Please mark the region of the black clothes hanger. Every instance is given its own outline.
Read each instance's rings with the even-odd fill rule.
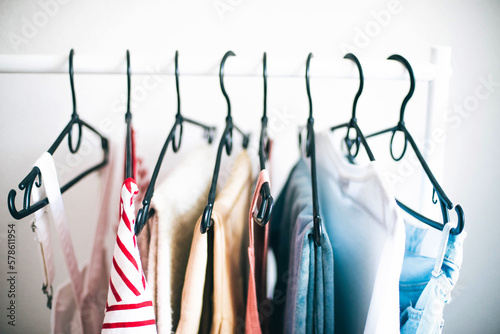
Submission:
[[[216,192],[217,183],[223,150],[225,148],[227,155],[231,155],[232,149],[232,132],[233,128],[243,136],[243,148],[245,149],[248,147],[250,135],[242,132],[233,122],[231,114],[231,107],[230,100],[226,92],[223,81],[224,73],[224,67],[226,60],[229,56],[235,56],[233,51],[226,52],[221,61],[219,75],[221,89],[227,103],[228,109],[226,120],[226,125],[218,147],[215,166],[207,203],[204,210],[201,221],[200,230],[203,235],[211,226],[211,219]]]
[[[130,57],[130,53],[128,49],[126,52],[127,66],[127,82],[128,86],[127,97],[127,109],[125,117],[125,121],[127,126],[126,141],[126,147],[125,170],[125,177],[126,179],[134,176],[133,155],[131,121],[132,115],[130,110],[131,80]]]
[[[74,73],[73,66],[73,59],[74,51],[72,48],[69,55],[69,71],[73,105],[73,111],[70,122],[66,126],[56,140],[49,149],[48,152],[52,156],[63,140],[66,135],[68,136],[68,143],[70,152],[74,154],[79,150],[81,142],[82,132],[82,127],[85,127],[99,136],[101,140],[101,144],[103,151],[103,160],[99,163],[80,174],[61,187],[61,193],[63,193],[86,176],[95,171],[100,169],[108,163],[109,155],[109,151],[108,140],[86,122],[80,119],[76,109],[76,100],[73,77]],[[8,205],[9,211],[14,218],[19,220],[41,209],[50,202],[45,198],[31,205],[31,194],[33,186],[40,187],[42,182],[42,177],[39,168],[35,166],[31,171],[21,182],[18,186],[20,190],[24,191],[24,195],[23,208],[19,211],[15,208],[15,202],[16,192],[13,188],[8,195]],[[72,131],[75,124],[78,128],[78,137],[76,146],[73,145],[73,140]]]
[[[267,55],[264,51],[263,60],[263,68],[264,90],[264,100],[263,115],[261,119],[261,130],[259,142],[259,153],[260,169],[263,170],[266,168],[265,162],[269,157],[269,139],[267,133],[267,124],[268,120],[267,115]],[[269,182],[264,182],[260,190],[260,204],[258,212],[253,214],[253,220],[262,226],[266,225],[270,218],[273,206],[273,198],[271,194]]]
[[[422,215],[397,200],[398,205],[405,211],[412,216],[424,223],[439,230],[443,230],[444,225],[449,222],[449,215],[448,211],[455,208],[458,218],[458,225],[450,231],[453,235],[461,234],[465,224],[464,211],[460,205],[454,206],[437,181],[419,150],[414,140],[405,125],[404,118],[405,107],[415,91],[415,80],[412,68],[408,61],[403,57],[399,55],[391,55],[388,59],[397,61],[403,64],[409,73],[410,79],[410,89],[403,101],[400,111],[400,116],[399,121],[396,126],[365,136],[368,138],[380,135],[388,132],[392,132],[392,136],[390,142],[390,153],[392,158],[396,161],[401,160],[405,154],[407,149],[407,143],[409,142],[433,187],[433,193],[432,200],[435,205],[439,200],[443,219],[442,223],[437,222]],[[395,157],[393,150],[393,143],[395,135],[399,131],[403,132],[405,140],[403,150],[399,157]],[[434,199],[437,193],[438,199]]]
[[[359,78],[360,82],[359,87],[354,99],[351,118],[349,122],[338,125],[331,128],[331,131],[333,131],[340,128],[347,127],[347,132],[344,141],[346,145],[347,151],[347,158],[352,162],[359,152],[360,144],[362,144],[366,151],[370,161],[374,161],[375,159],[371,150],[368,145],[364,136],[357,123],[356,112],[356,108],[358,100],[363,90],[364,84],[364,77],[361,65],[355,54],[349,53],[344,56],[345,59],[349,59],[353,61],[356,65],[358,69],[359,73]],[[350,132],[353,127],[356,132],[356,137],[351,139]],[[355,147],[354,153],[352,153],[352,148]]]
[[[139,209],[136,219],[135,234],[139,234],[149,218],[148,216],[151,200],[153,196],[155,184],[167,149],[170,143],[172,143],[172,148],[175,154],[179,150],[182,141],[183,127],[184,122],[189,123],[204,129],[204,136],[210,145],[212,143],[216,127],[208,126],[183,116],[182,116],[181,112],[178,65],[178,51],[175,52],[175,73],[177,97],[177,112],[174,124],[169,133],[161,151],[144,198],[142,202],[143,208]],[[177,130],[179,133],[177,143],[176,142]]]
[[[306,156],[310,158],[311,176],[312,190],[313,212],[314,234],[315,242],[317,246],[321,246],[322,224],[320,216],[316,172],[316,157],[314,123],[312,101],[310,90],[310,79],[309,75],[310,61],[314,54],[309,53],[306,64],[306,71],[305,75],[307,92],[309,104],[309,117],[307,123],[306,152]],[[299,142],[301,141],[299,136]]]

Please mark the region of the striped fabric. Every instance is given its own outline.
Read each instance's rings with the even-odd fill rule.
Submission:
[[[129,178],[124,181],[122,188],[120,206],[120,222],[117,234],[113,257],[105,317],[101,333],[157,333],[151,293],[145,279],[134,232],[135,218],[135,208],[134,201],[138,193],[138,186],[133,178]]]

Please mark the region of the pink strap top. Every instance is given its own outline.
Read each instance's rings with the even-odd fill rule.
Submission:
[[[262,332],[259,316],[258,307],[258,301],[262,302],[266,295],[266,262],[267,250],[268,224],[264,227],[255,224],[253,218],[253,212],[257,206],[261,188],[264,183],[270,183],[269,175],[267,170],[261,170],[259,174],[256,187],[253,196],[249,212],[249,243],[248,252],[250,267],[248,286],[247,302],[245,328],[245,333],[261,334]]]

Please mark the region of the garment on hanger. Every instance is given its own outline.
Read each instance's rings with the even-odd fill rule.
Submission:
[[[267,300],[266,277],[267,265],[266,267],[267,253],[268,233],[269,225],[261,226],[255,223],[253,217],[253,213],[256,208],[262,185],[266,182],[270,183],[269,175],[266,169],[260,171],[250,207],[249,214],[249,245],[248,249],[249,267],[249,273],[247,299],[246,308],[245,333],[252,333],[259,334],[268,332],[267,327],[268,324],[266,311],[260,312],[259,305]]]
[[[376,162],[370,162],[364,165],[355,165],[348,163],[337,148],[340,141],[333,132],[325,131],[316,136],[317,158],[317,166],[320,207],[325,227],[332,245],[335,262],[335,276],[334,280],[335,298],[335,333],[399,333],[399,293],[398,286],[404,253],[405,234],[403,221],[397,209],[394,197],[389,191]]]
[[[136,215],[136,208],[135,203],[139,194],[139,188],[136,182],[138,172],[137,165],[135,134],[131,123],[130,104],[129,100],[126,117],[127,131],[125,143],[124,166],[124,181],[121,188],[120,199],[119,223],[116,233],[105,313],[104,321],[102,325],[102,333],[118,332],[123,333],[157,333],[152,297],[143,269],[135,233]],[[130,94],[130,67],[129,54],[127,50],[128,80]]]
[[[128,178],[123,183],[120,202],[121,214],[113,256],[112,267],[106,307],[106,312],[102,329],[102,333],[111,333],[119,329],[120,333],[156,333],[155,317],[151,293],[145,279],[134,232],[135,222],[135,206],[134,201],[139,191],[134,178]]]
[[[407,224],[406,250],[400,282],[401,333],[406,334],[437,334],[441,333],[444,325],[443,314],[444,305],[450,301],[452,291],[458,279],[463,257],[463,242],[466,237],[465,231],[456,236],[448,232],[454,227],[452,223],[447,223],[442,233],[442,239],[437,258],[429,258],[421,254],[421,246],[428,229],[423,229]]]
[[[215,156],[214,147],[204,144],[195,149],[182,159],[157,188],[153,197],[150,211],[152,215],[138,239],[142,259],[143,253],[147,254],[144,261],[149,262],[147,276],[148,282],[151,287],[156,314],[158,333],[168,333],[175,332],[180,317],[181,301],[184,278],[189,257],[194,228],[197,220],[203,212],[212,176],[212,171],[205,167],[213,163]],[[150,231],[149,239],[146,231]]]
[[[108,139],[93,127],[81,119],[77,112],[75,91],[74,87],[73,68],[73,60],[74,50],[71,48],[69,59],[69,67],[70,81],[73,104],[73,110],[70,121],[65,127],[51,146],[47,151],[52,156],[60,146],[64,139],[67,138],[69,151],[73,154],[77,153],[81,146],[82,140],[82,130],[89,131],[100,137],[100,141],[103,155],[101,162],[87,169],[69,181],[59,189],[62,194],[87,176],[104,167],[108,162],[109,149],[108,146]],[[16,190],[12,189],[8,195],[8,208],[10,213],[14,218],[19,220],[31,214],[36,212],[49,204],[48,198],[46,197],[33,203],[31,200],[33,185],[41,186],[41,182],[42,176],[38,168],[34,167],[23,180],[19,183],[18,188],[24,192],[23,208],[19,211],[16,207]],[[73,130],[76,124],[78,131],[78,135],[74,144],[75,138]]]
[[[195,228],[182,292],[181,315],[176,333],[238,333],[244,330],[245,320],[245,296],[246,286],[244,277],[248,277],[248,262],[246,224],[251,192],[252,178],[250,158],[244,149],[235,160],[225,186],[217,195],[212,214],[213,224],[205,235],[200,233],[201,217],[197,221]]]
[[[109,276],[107,257],[106,237],[109,229],[109,203],[114,157],[111,153],[109,164],[101,171],[102,175],[103,185],[101,208],[94,238],[90,262],[79,269],[74,253],[72,240],[69,231],[53,157],[46,152],[34,163],[44,175],[44,186],[57,233],[61,242],[66,265],[70,274],[70,280],[55,289],[54,299],[52,303],[51,332],[56,333],[71,331],[73,333],[99,333],[101,328],[104,315],[102,311],[105,305],[102,295],[107,291],[107,283]],[[49,215],[37,211],[34,229],[37,233],[37,238],[43,248],[42,258],[42,264],[52,281],[55,271],[52,248],[48,227]],[[33,193],[35,199],[41,197],[40,189],[34,186]],[[48,290],[52,291],[52,284],[47,285]]]
[[[35,164],[40,170],[44,177],[43,183],[47,197],[49,200],[49,205],[52,215],[59,240],[62,246],[62,250],[66,265],[70,276],[69,295],[70,305],[74,307],[70,312],[67,323],[63,324],[71,323],[74,313],[76,313],[75,320],[81,330],[82,327],[80,315],[80,311],[83,289],[83,279],[79,271],[76,256],[70,234],[61,194],[55,166],[52,156],[45,151]],[[58,329],[56,327],[59,314],[58,309],[59,289],[56,290],[53,315],[52,327],[53,325],[52,333]],[[35,192],[39,191],[35,186],[33,190]],[[36,197],[42,197],[38,193]],[[46,260],[52,257],[48,256]]]
[[[334,320],[333,257],[331,245],[328,237],[323,229],[321,246],[316,246],[314,238],[314,226],[312,210],[311,176],[304,159],[300,159],[292,170],[286,183],[274,207],[270,233],[270,244],[276,257],[277,267],[277,281],[274,292],[273,302],[275,311],[271,316],[270,325],[270,333],[332,333],[334,328]]]

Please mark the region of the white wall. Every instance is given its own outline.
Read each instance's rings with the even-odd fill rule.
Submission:
[[[162,54],[170,58],[179,49],[181,67],[183,55],[198,55],[213,59],[215,65],[226,50],[232,49],[237,54],[261,57],[262,51],[267,51],[270,65],[273,57],[292,57],[304,60],[310,50],[318,56],[339,59],[346,53],[341,45],[352,45],[360,59],[384,59],[392,53],[402,54],[412,61],[428,61],[430,45],[452,46],[453,76],[451,80],[447,139],[444,144],[445,172],[439,180],[451,199],[465,208],[467,236],[463,269],[451,304],[445,308],[445,333],[497,333],[500,327],[496,305],[500,296],[496,284],[500,279],[500,247],[495,238],[500,232],[493,210],[499,197],[500,158],[494,146],[497,142],[494,131],[500,123],[499,67],[498,63],[500,32],[498,21],[500,3],[496,1],[366,1],[362,2],[209,0],[193,2],[181,1],[101,1],[51,0],[27,1],[1,0],[0,5],[0,54],[67,54],[72,47],[79,54],[124,53],[127,48],[131,50],[132,62],[135,54]],[[38,156],[47,149],[69,119],[71,102],[67,75],[38,75],[0,74],[0,155],[4,158],[0,166],[0,203],[6,203],[7,194],[27,173]],[[0,306],[2,310],[1,332],[23,333],[48,332],[50,312],[44,307],[44,297],[40,291],[41,279],[36,244],[27,219],[17,222],[10,216],[4,204],[1,214],[0,234],[2,245],[6,245],[6,224],[17,223],[18,291],[17,325],[15,330],[7,326],[4,314],[7,301],[6,268],[6,246],[1,247]],[[95,125],[110,119],[115,126],[106,130],[108,136],[119,142],[123,141],[123,118],[126,81],[123,75],[104,76],[80,75],[75,78],[80,116]],[[138,148],[151,170],[175,112],[174,80],[170,77],[163,77],[160,84],[143,97],[137,96],[133,111],[138,134]],[[296,156],[296,125],[304,123],[307,116],[307,103],[303,79],[269,79],[269,110],[282,124],[276,130],[277,150],[284,160],[280,168],[283,177]],[[367,82],[358,106],[358,119],[365,132],[392,125],[397,120],[400,103],[408,88],[407,82]],[[183,111],[194,118],[222,125],[226,108],[215,77],[181,77]],[[80,262],[88,258],[88,245],[94,229],[85,223],[95,221],[97,177],[93,176],[64,195],[73,234]],[[318,130],[347,119],[357,83],[318,79],[312,83],[316,123]],[[258,78],[227,78],[226,83],[232,101],[235,121],[257,135],[262,104],[262,81]],[[408,125],[418,138],[423,137],[427,86],[417,82],[417,90],[407,109]],[[65,177],[82,170],[83,165],[63,151],[55,157],[71,171]],[[388,160],[388,137],[375,144],[374,153],[379,160]],[[382,9],[393,11],[380,29],[375,25]],[[404,195],[413,192],[413,178],[397,190]],[[56,281],[62,282],[68,275],[61,268]],[[134,87],[140,86],[144,77],[134,75]],[[372,36],[363,40],[359,32],[367,29]],[[166,168],[176,160],[171,156],[164,164]],[[226,12],[217,11],[214,6],[223,4]],[[44,16],[43,7],[49,8],[51,16]],[[494,85],[484,86],[484,80],[494,81]]]

